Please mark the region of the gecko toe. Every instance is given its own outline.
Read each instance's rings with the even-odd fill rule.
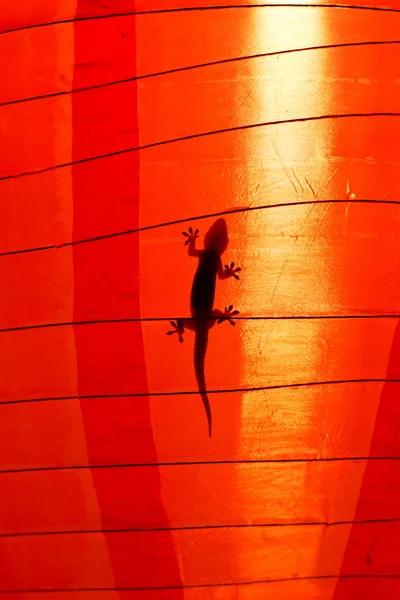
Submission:
[[[240,267],[236,267],[235,269],[235,264],[233,261],[230,265],[226,265],[224,266],[225,272],[227,276],[231,276],[238,280],[239,278],[240,277],[236,274],[242,270]]]
[[[167,332],[166,331],[166,335],[168,335],[177,334],[180,342],[181,342],[185,341],[183,340],[184,326],[181,320],[177,320],[176,322],[172,321],[170,321],[170,323],[174,329]]]
[[[181,232],[183,236],[187,238],[185,242],[185,246],[194,241],[200,236],[198,236],[199,232],[199,229],[196,229],[194,232],[192,227],[189,227],[187,232]]]

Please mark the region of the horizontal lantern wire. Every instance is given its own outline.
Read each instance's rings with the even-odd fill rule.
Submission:
[[[321,5],[313,3],[305,3],[301,4],[295,3],[262,3],[258,4],[250,3],[241,5],[215,5],[195,7],[197,6],[191,6],[176,8],[168,8],[153,10],[133,11],[100,15],[84,16],[23,26],[0,31],[0,34],[7,34],[32,29],[73,23],[97,20],[132,17],[146,15],[150,16],[154,15],[167,14],[190,12],[200,12],[222,10],[251,9],[268,8],[287,8],[336,9],[353,10],[370,11],[386,13],[400,13],[400,9],[388,7],[357,5],[347,5],[339,3]]]
[[[130,147],[111,152],[78,159],[38,169],[0,177],[0,181],[14,180],[23,177],[34,176],[73,166],[124,155],[129,153],[151,149],[173,144],[219,135],[279,125],[303,123],[340,119],[359,118],[396,118],[400,117],[400,112],[372,112],[366,113],[329,114],[271,121],[242,125],[196,133],[169,139],[152,142],[141,146]]]
[[[0,252],[0,257],[54,250],[59,250],[68,247],[101,241],[171,226],[183,224],[190,222],[234,214],[248,212],[270,209],[323,204],[361,204],[384,205],[391,205],[395,206],[400,205],[400,201],[396,200],[374,199],[347,199],[339,200],[328,199],[322,200],[299,201],[231,209],[212,213],[187,217],[166,222],[119,231],[62,243]]]
[[[364,573],[356,574],[339,574],[330,575],[318,575],[268,579],[263,579],[248,581],[193,584],[170,585],[149,587],[87,587],[65,588],[56,588],[0,589],[0,594],[27,594],[84,593],[133,592],[147,592],[187,589],[193,589],[216,588],[250,586],[285,583],[343,579],[368,579],[396,580],[400,579],[400,574],[368,574]]]
[[[146,469],[174,467],[215,466],[266,465],[297,465],[317,463],[376,462],[396,462],[400,461],[400,456],[353,456],[351,457],[330,457],[306,458],[236,459],[214,460],[178,461],[147,463],[121,463],[78,465],[44,466],[31,467],[12,469],[0,469],[0,475],[5,475],[52,472],[73,471],[109,470],[122,469]]]
[[[110,399],[135,398],[151,398],[177,396],[189,396],[199,394],[198,390],[190,390],[188,391],[177,391],[121,393],[94,394],[88,395],[49,397],[31,398],[7,400],[0,400],[0,406],[8,406],[21,404],[49,402],[74,401]],[[353,384],[396,384],[400,383],[400,379],[376,378],[364,378],[360,379],[353,379],[303,382],[287,384],[281,384],[266,386],[259,386],[236,388],[207,390],[207,394],[214,394],[241,393],[289,389],[308,387]]]
[[[110,393],[106,394],[97,394],[73,396],[30,398],[9,400],[0,400],[0,405],[6,406],[20,404],[50,402],[82,400],[92,400],[126,398],[141,398],[162,397],[194,395],[199,394],[198,390],[190,390],[188,391],[178,391],[123,393],[114,394]],[[304,382],[287,384],[280,384],[268,386],[246,387],[238,388],[207,390],[207,394],[217,394],[238,393],[266,391],[285,389],[293,389],[307,387],[336,385],[355,384],[364,384],[375,383],[380,384],[391,383],[395,384],[400,383],[400,379],[376,378],[364,378],[360,379],[337,380]]]
[[[200,317],[182,316],[180,317],[147,317],[91,320],[60,322],[25,325],[4,328],[0,328],[0,334],[43,329],[78,326],[125,324],[133,323],[158,322],[185,321],[207,320],[216,321],[222,318],[221,316]],[[400,314],[397,313],[389,314],[358,314],[336,315],[296,315],[248,316],[237,316],[229,317],[233,321],[270,321],[293,320],[357,320],[380,319],[400,319]]]
[[[0,539],[9,538],[34,537],[56,536],[113,534],[117,535],[135,533],[143,534],[159,532],[184,531],[235,529],[253,529],[284,528],[311,527],[332,527],[352,525],[359,526],[377,524],[392,524],[400,522],[400,518],[392,517],[394,518],[381,518],[358,520],[359,521],[350,520],[334,521],[330,522],[326,521],[292,522],[252,523],[226,524],[162,527],[108,529],[43,531],[4,533],[0,533]]]
[[[0,107],[7,106],[36,101],[81,93],[113,86],[127,84],[136,81],[164,76],[193,70],[260,58],[299,53],[309,51],[369,46],[388,45],[400,44],[400,40],[383,40],[379,41],[369,41],[353,42],[314,46],[283,50],[231,58],[176,68],[163,71],[134,76],[122,79],[114,80],[85,87],[77,88],[66,91],[51,92],[51,93],[17,99],[1,102]]]

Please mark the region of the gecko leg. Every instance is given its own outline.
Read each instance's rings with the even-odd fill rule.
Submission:
[[[182,235],[186,237],[188,239],[185,241],[185,245],[189,245],[191,243],[189,242],[194,242],[199,236],[199,229],[195,229],[197,230],[193,231],[192,227],[189,227],[188,232],[182,232]]]
[[[177,319],[176,324],[174,321],[170,321],[170,323],[173,327],[174,329],[167,332],[166,331],[166,335],[170,335],[177,334],[181,343],[185,340],[183,338],[184,328],[185,330],[184,325],[182,321]]]
[[[218,272],[218,276],[220,280],[231,278],[229,277],[233,277],[238,280],[239,280],[239,276],[236,274],[242,270],[239,266],[235,268],[235,264],[236,263],[232,262],[229,267],[227,264],[223,269],[222,264],[222,263],[223,262],[219,261]]]
[[[224,273],[225,277],[229,277],[232,276],[236,279],[239,280],[239,276],[236,274],[242,270],[240,267],[233,268],[235,267],[235,263],[233,262],[229,265],[231,266],[225,265],[224,269]]]
[[[213,311],[213,315],[217,320],[216,319],[217,324],[221,324],[222,322],[227,321],[233,326],[235,326],[235,323],[232,317],[233,317],[239,314],[239,310],[233,310],[233,305],[228,306],[230,307],[225,307],[225,308],[224,312],[223,312],[219,310],[215,310]]]
[[[185,246],[188,246],[188,256],[199,258],[201,254],[201,250],[196,248],[196,241],[199,236],[199,228],[193,231],[192,227],[189,227],[188,232],[182,232],[182,235],[187,238],[185,242]]]

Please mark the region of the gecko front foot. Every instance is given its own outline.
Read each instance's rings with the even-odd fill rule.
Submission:
[[[235,323],[232,318],[233,317],[240,313],[239,312],[238,310],[231,310],[233,309],[233,305],[228,306],[230,307],[225,307],[224,313],[221,316],[217,321],[218,324],[223,323],[221,322],[227,321],[233,326],[235,326]]]
[[[242,270],[240,267],[234,268],[236,263],[232,262],[229,267],[227,264],[224,269],[226,276],[232,276],[236,279],[239,280],[239,276],[236,274]]]
[[[186,237],[188,239],[185,241],[185,245],[187,245],[192,241],[196,240],[199,236],[199,229],[195,229],[197,230],[193,231],[192,227],[189,227],[189,228],[188,232],[182,232],[182,235]]]
[[[183,336],[184,330],[184,326],[182,322],[183,321],[177,320],[177,322],[170,321],[170,324],[173,326],[174,330],[170,330],[165,334],[168,335],[177,334],[181,343],[184,341]]]

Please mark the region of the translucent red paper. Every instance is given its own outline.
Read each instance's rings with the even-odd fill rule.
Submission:
[[[0,367],[0,597],[5,599],[152,600],[374,600],[399,598],[400,488],[400,336],[398,322],[400,299],[400,207],[399,158],[400,130],[400,10],[394,0],[375,10],[372,1],[362,7],[315,5],[230,2],[185,4],[171,1],[3,0],[0,7]],[[200,240],[221,212],[227,222],[230,241],[223,260],[242,266],[241,279],[217,282],[216,306],[234,305],[242,317],[233,328],[225,323],[211,331],[205,369],[215,425],[210,440],[193,370],[193,336],[188,331],[183,344],[165,335],[171,319],[189,316],[190,289],[197,262],[188,256],[181,233],[191,226],[200,228]]]

